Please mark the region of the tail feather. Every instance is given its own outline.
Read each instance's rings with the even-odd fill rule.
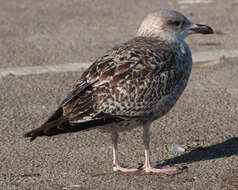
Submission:
[[[67,130],[64,130],[68,127],[69,128],[71,128],[71,126],[67,119],[63,116],[63,110],[64,109],[60,108],[43,124],[43,125],[36,129],[30,131],[24,134],[24,137],[28,137],[32,138],[30,140],[32,141],[36,139],[36,137],[41,136],[51,136],[63,133]],[[69,130],[68,128],[67,131]]]
[[[30,137],[30,141],[36,140],[35,139],[39,136],[51,136],[58,135],[64,133],[71,133],[80,131],[93,129],[99,126],[101,126],[114,122],[118,122],[122,120],[123,119],[118,118],[108,117],[104,117],[101,119],[92,120],[81,123],[74,124],[72,125],[64,115],[63,117],[63,111],[62,107],[61,107],[41,126],[24,134],[24,137]]]
[[[31,131],[30,131],[25,134],[24,133],[24,137],[31,137],[30,141],[31,140],[32,141],[38,136],[44,136],[44,135],[48,136],[52,136],[54,131],[63,124],[64,120],[62,118],[64,117],[60,116],[59,118],[55,118],[55,120],[50,119],[52,120],[46,122],[40,127]]]
[[[59,108],[45,123],[38,128],[32,130],[24,134],[24,137],[30,137],[30,141],[36,140],[35,139],[39,136],[51,136],[58,135],[64,133],[70,133],[77,132],[79,131],[92,129],[96,127],[97,126],[96,123],[98,122],[89,122],[72,125],[70,123],[67,118],[66,119],[63,115],[63,109],[61,108]]]

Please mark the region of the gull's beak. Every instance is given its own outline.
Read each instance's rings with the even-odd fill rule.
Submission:
[[[209,26],[200,24],[196,24],[192,23],[188,28],[188,30],[189,30],[193,33],[209,34],[213,34],[214,33],[213,29]]]

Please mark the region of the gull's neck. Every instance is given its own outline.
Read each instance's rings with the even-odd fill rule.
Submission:
[[[155,33],[155,30],[141,30],[139,29],[136,36],[138,37],[155,38],[162,41],[166,41],[169,44],[177,44],[184,43],[184,39],[181,38],[174,33],[172,32],[166,32],[157,30]]]

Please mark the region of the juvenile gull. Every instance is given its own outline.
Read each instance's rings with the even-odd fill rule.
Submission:
[[[168,9],[158,9],[147,16],[140,26],[136,37],[121,45],[116,46],[105,53],[105,55],[99,58],[84,72],[79,80],[74,87],[55,112],[42,126],[27,133],[23,136],[30,137],[32,141],[38,136],[52,136],[64,133],[80,131],[99,128],[102,132],[111,133],[113,144],[113,170],[117,171],[130,172],[142,169],[146,172],[164,173],[176,170],[176,167],[154,168],[151,165],[149,145],[150,140],[149,131],[152,122],[166,114],[174,105],[186,87],[192,68],[192,59],[189,47],[184,40],[188,35],[196,33],[207,34],[212,34],[213,30],[208,26],[194,23],[190,21],[183,15],[176,11]],[[118,157],[118,132],[132,129],[139,126],[143,126],[143,140],[145,148],[145,162],[142,168],[126,167],[119,164]]]

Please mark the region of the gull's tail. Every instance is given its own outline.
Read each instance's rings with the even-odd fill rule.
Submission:
[[[91,123],[84,123],[76,125],[71,125],[66,117],[63,116],[63,111],[62,107],[61,107],[41,126],[24,134],[24,137],[28,137],[32,138],[30,140],[32,141],[36,139],[36,137],[41,136],[52,136],[64,133],[70,133],[85,130],[87,130],[96,126]]]

